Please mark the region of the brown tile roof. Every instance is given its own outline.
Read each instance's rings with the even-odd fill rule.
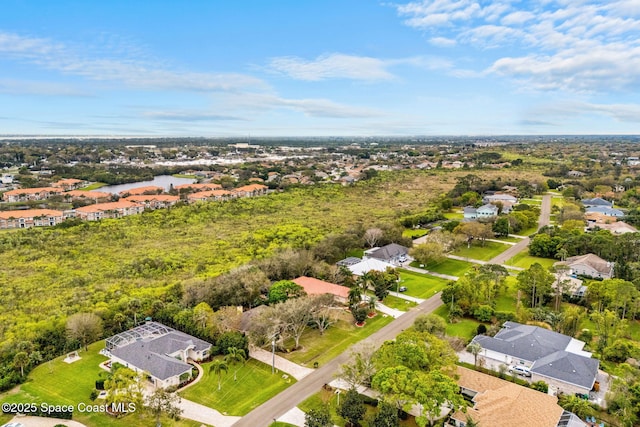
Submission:
[[[308,295],[319,295],[327,293],[346,299],[348,298],[349,288],[317,279],[305,276],[300,276],[292,281],[302,287]]]
[[[267,186],[259,184],[249,184],[251,185],[247,185],[236,188],[232,191],[238,192],[242,192],[242,191],[246,192],[261,191],[267,190],[268,188]]]
[[[464,422],[468,416],[481,426],[502,427],[556,427],[564,410],[557,404],[556,397],[485,374],[467,368],[457,367],[458,383],[461,387],[479,393],[473,398],[474,406],[467,409],[466,413],[458,411],[451,417]]]
[[[75,209],[78,212],[86,212],[84,213],[97,212],[111,210],[130,208],[138,207],[143,208],[143,206],[139,204],[124,200],[119,200],[121,201],[106,203],[101,203],[82,207]]]
[[[122,191],[118,194],[140,195],[144,193],[159,192],[164,192],[164,188],[163,187],[155,186],[147,186],[143,187],[138,187],[123,191]]]
[[[59,186],[72,185],[79,184],[83,182],[83,180],[70,178],[68,179],[62,179],[51,185],[55,186]]]
[[[70,190],[64,193],[65,196],[68,195],[75,198],[85,198],[94,199],[109,198],[113,195],[110,193],[95,191]]]
[[[143,202],[155,200],[155,201],[172,202],[176,202],[180,200],[180,196],[166,195],[133,195],[122,199],[126,201],[137,202]]]
[[[193,193],[189,195],[188,196],[189,199],[198,199],[214,197],[219,196],[224,196],[233,194],[232,192],[225,190],[211,190],[209,191],[204,191]]]
[[[20,210],[0,211],[0,219],[21,218],[51,217],[62,217],[64,212],[60,211],[47,209],[30,209],[28,210]]]
[[[36,194],[41,192],[60,193],[63,191],[62,189],[53,187],[40,187],[36,188],[24,188],[20,189],[10,190],[4,193],[6,195],[10,195],[31,194]]]
[[[209,189],[207,190],[221,189],[223,185],[212,183],[194,183],[192,184],[184,184],[176,186],[174,186],[174,189],[177,190],[186,189],[190,188],[195,190],[196,189],[204,189],[202,190]]]

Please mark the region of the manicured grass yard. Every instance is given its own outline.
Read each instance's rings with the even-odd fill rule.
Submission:
[[[496,237],[496,240],[501,240],[501,241],[517,243],[521,241],[522,239],[520,238],[508,236],[509,237]]]
[[[95,190],[107,185],[106,183],[96,182],[97,183],[93,183],[88,186],[81,189],[81,190],[86,191],[90,191]]]
[[[307,367],[312,367],[316,361],[320,366],[329,361],[344,351],[351,345],[365,338],[391,322],[393,318],[380,314],[372,318],[368,318],[364,327],[358,327],[354,324],[352,315],[345,310],[340,321],[333,325],[321,336],[317,329],[308,329],[303,335],[300,341],[301,349],[288,353],[280,353],[280,355],[291,361]]]
[[[215,409],[226,415],[243,416],[256,407],[273,397],[296,381],[291,376],[284,380],[282,371],[271,375],[271,366],[250,358],[244,365],[229,366],[228,372],[222,374],[222,388],[218,391],[218,375],[208,373],[210,363],[203,363],[204,376],[199,382],[180,393],[182,397]],[[234,381],[234,372],[238,368],[237,381]]]
[[[411,308],[417,305],[415,302],[406,300],[395,296],[389,295],[384,299],[382,303],[388,307],[403,311],[407,311]]]
[[[430,263],[422,267],[415,261],[411,263],[412,266],[443,274],[451,275],[456,276],[462,276],[467,270],[473,266],[473,264],[463,261],[451,259],[447,259],[441,262],[437,263]]]
[[[67,405],[76,405],[81,402],[88,404],[101,404],[100,399],[93,403],[89,399],[89,395],[95,387],[95,382],[103,371],[98,365],[107,359],[98,353],[100,349],[104,348],[104,341],[100,341],[89,346],[89,352],[79,351],[81,359],[69,365],[63,361],[64,356],[43,364],[34,369],[29,375],[28,381],[21,385],[18,391],[6,393],[0,396],[1,402],[41,403]],[[86,413],[74,412],[73,419],[90,426],[121,427],[141,427],[155,424],[153,417],[139,408],[135,413],[117,419],[103,413]],[[197,427],[202,423],[186,420],[182,420],[178,422],[165,419],[162,424],[183,427]]]
[[[472,259],[487,261],[495,257],[510,247],[509,245],[493,242],[485,242],[484,245],[480,244],[476,244],[472,245],[468,248],[464,245],[456,250],[453,254],[459,256]]]
[[[449,220],[460,220],[464,218],[464,216],[462,212],[460,211],[456,212],[450,212],[444,213],[444,217]]]
[[[448,335],[463,338],[464,340],[469,341],[476,335],[477,328],[480,323],[478,320],[468,318],[458,319],[456,323],[448,323],[449,307],[445,303],[433,312],[447,321],[446,333]]]
[[[426,299],[431,297],[436,293],[442,290],[449,281],[441,278],[429,275],[416,273],[407,270],[399,269],[401,282],[398,285],[407,287],[406,294],[414,297]]]
[[[405,229],[402,234],[403,234],[403,237],[407,237],[413,239],[424,236],[424,235],[428,234],[428,230],[422,229]]]
[[[506,264],[509,265],[524,268],[529,268],[533,264],[537,262],[546,268],[552,266],[557,260],[546,258],[536,257],[528,255],[528,250],[524,250],[516,255],[512,258],[507,260]]]

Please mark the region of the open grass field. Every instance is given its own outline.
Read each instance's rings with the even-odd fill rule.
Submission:
[[[343,352],[351,345],[365,338],[391,322],[394,318],[381,314],[367,319],[364,327],[358,327],[354,324],[353,319],[351,314],[345,311],[340,321],[333,325],[322,336],[317,329],[309,329],[304,333],[300,342],[302,348],[288,353],[280,353],[280,355],[293,362],[303,366],[312,367],[316,361],[321,366]]]
[[[411,308],[418,305],[414,302],[390,295],[383,300],[383,304],[391,308],[403,311],[407,311]]]
[[[464,218],[464,215],[462,211],[458,211],[456,212],[450,212],[444,213],[445,218],[449,220],[460,220]]]
[[[468,248],[464,245],[451,254],[472,259],[487,261],[498,255],[510,247],[510,245],[493,242],[485,242],[484,245],[479,244],[475,244]]]
[[[435,314],[443,318],[447,322],[446,331],[447,335],[459,337],[468,342],[476,335],[477,327],[481,322],[474,319],[466,318],[460,319],[453,323],[449,323],[448,319],[449,313],[449,308],[447,305],[443,305],[434,311]]]
[[[320,408],[328,404],[334,425],[342,427],[346,427],[346,421],[337,414],[338,401],[339,397],[334,391],[321,390],[320,392],[313,395],[297,406],[305,412]],[[370,424],[366,421],[368,418],[376,413],[376,409],[370,405],[365,405],[366,411],[364,418],[366,419],[359,425],[363,427],[370,427]],[[400,427],[417,427],[414,417],[410,416],[407,420],[401,420],[399,424]]]
[[[547,268],[553,265],[557,260],[546,258],[536,257],[528,255],[528,250],[525,250],[515,255],[513,258],[506,261],[506,265],[514,266],[524,268],[529,268],[532,264],[537,263],[541,264],[543,267]]]
[[[474,265],[464,261],[449,259],[448,258],[442,262],[436,263],[431,263],[427,264],[422,267],[414,261],[411,265],[415,267],[421,268],[438,273],[450,275],[458,277],[462,275]]]
[[[107,373],[98,366],[107,359],[98,353],[100,349],[104,348],[104,341],[100,341],[89,346],[89,352],[79,351],[81,359],[71,364],[65,363],[62,357],[40,365],[31,372],[27,381],[17,389],[0,395],[1,402],[41,403],[67,405],[75,405],[79,403],[92,404],[100,404],[100,400],[92,403],[89,398],[90,393],[95,387],[95,381]],[[142,408],[138,408],[136,412],[119,419],[114,418],[103,413],[86,413],[74,412],[73,419],[92,427],[146,427],[155,423],[154,417],[145,412]],[[202,424],[188,420],[174,421],[164,420],[164,425],[170,425],[180,427],[197,427]]]
[[[218,376],[214,374],[209,374],[208,369],[211,363],[203,363],[204,376],[199,382],[180,393],[182,397],[215,409],[225,415],[242,416],[279,393],[295,382],[293,378],[285,375],[281,372],[271,373],[271,366],[250,358],[242,365],[229,366],[228,372],[222,374],[221,390],[218,390]],[[237,381],[234,381],[234,373],[237,368]]]
[[[81,189],[83,191],[90,191],[98,189],[107,185],[106,183],[96,182],[97,183],[93,183]]]
[[[502,241],[507,242],[517,243],[523,239],[515,237],[509,236],[505,237],[497,237],[494,239]]]
[[[448,280],[429,275],[421,274],[406,270],[400,269],[400,281],[399,285],[407,287],[406,294],[414,297],[426,299],[432,296],[444,288],[448,282]]]

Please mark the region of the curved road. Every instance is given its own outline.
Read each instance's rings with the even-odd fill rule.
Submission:
[[[527,237],[487,262],[490,264],[503,264],[514,256],[529,246],[530,239]],[[538,229],[544,226],[549,225],[550,221],[551,205],[551,195],[544,195],[542,199],[541,209],[538,224]]]
[[[251,427],[268,426],[276,419],[306,399],[320,390],[322,386],[333,380],[341,365],[348,361],[350,354],[350,349],[347,350],[323,366],[317,369],[306,377],[255,409],[233,424],[234,427]],[[441,293],[437,293],[386,326],[360,342],[373,344],[376,348],[386,341],[393,339],[401,332],[412,325],[417,316],[430,313],[442,305]]]

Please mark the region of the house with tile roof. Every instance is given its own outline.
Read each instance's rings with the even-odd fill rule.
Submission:
[[[195,183],[191,184],[185,184],[174,186],[174,190],[181,192],[186,192],[193,191],[191,192],[205,191],[222,189],[222,185],[213,183]]]
[[[561,265],[567,265],[570,269],[571,274],[603,279],[609,279],[613,277],[614,271],[614,263],[603,259],[594,254],[587,254],[567,258],[565,261],[555,263]]]
[[[36,227],[53,226],[58,224],[65,220],[64,214],[62,211],[47,209],[31,209],[27,210],[20,210],[0,211],[0,229],[27,228]]]
[[[260,184],[251,184],[236,188],[231,191],[239,197],[251,197],[256,196],[263,195],[267,193],[268,187],[264,185]]]
[[[157,186],[145,186],[143,187],[139,187],[133,188],[126,190],[120,192],[119,195],[125,197],[133,195],[163,194],[165,188]]]
[[[236,197],[236,195],[230,191],[219,189],[214,190],[200,191],[189,194],[187,198],[189,202],[208,201],[221,201],[230,199]]]
[[[526,325],[508,321],[504,323],[503,328],[493,337],[478,334],[472,341],[478,343],[482,348],[479,358],[487,367],[496,368],[503,364],[507,366],[522,366],[528,368],[531,373],[531,381],[545,381],[554,392],[588,394],[594,386],[599,366],[599,360],[592,358],[590,353],[583,350],[584,342],[565,335],[536,326]]]
[[[457,382],[463,396],[473,404],[464,411],[457,411],[452,414],[447,424],[457,427],[466,427],[467,418],[472,419],[478,426],[507,427],[585,427],[588,426],[575,415],[565,410],[557,404],[557,398],[553,396],[466,368],[458,366],[457,371],[458,378]]]
[[[69,178],[67,179],[62,179],[52,184],[52,187],[60,188],[64,190],[65,191],[75,190],[81,187],[85,182],[85,181],[78,179]]]
[[[52,187],[40,187],[38,188],[24,188],[6,191],[2,194],[3,201],[11,203],[20,202],[46,200],[53,196],[61,194],[64,191],[60,188]]]
[[[329,294],[333,295],[335,300],[341,303],[346,303],[348,299],[349,288],[344,286],[339,285],[323,281],[318,279],[305,276],[302,276],[292,280],[295,283],[303,288],[307,295],[318,295]]]
[[[123,200],[141,204],[147,209],[151,209],[151,210],[170,207],[174,205],[180,201],[180,197],[176,196],[161,194],[158,195],[153,194],[149,195],[137,195],[129,196],[123,199]]]
[[[100,203],[81,207],[74,210],[76,217],[84,220],[93,221],[110,218],[118,218],[126,216],[139,214],[144,211],[144,205],[125,200],[120,200],[116,202]]]
[[[638,229],[622,221],[619,221],[611,223],[595,223],[594,226],[602,229],[610,231],[614,235],[619,235],[629,233],[634,233],[638,232]]]
[[[102,353],[108,356],[112,363],[119,363],[135,371],[146,375],[148,380],[156,387],[165,388],[173,386],[177,386],[191,378],[192,366],[187,362],[194,361],[201,361],[209,357],[212,345],[204,340],[199,339],[156,322],[149,321],[143,324],[109,338],[105,342],[105,348]]]
[[[92,200],[96,202],[105,202],[110,201],[112,197],[111,193],[96,191],[71,190],[65,192],[61,195],[67,200]]]

